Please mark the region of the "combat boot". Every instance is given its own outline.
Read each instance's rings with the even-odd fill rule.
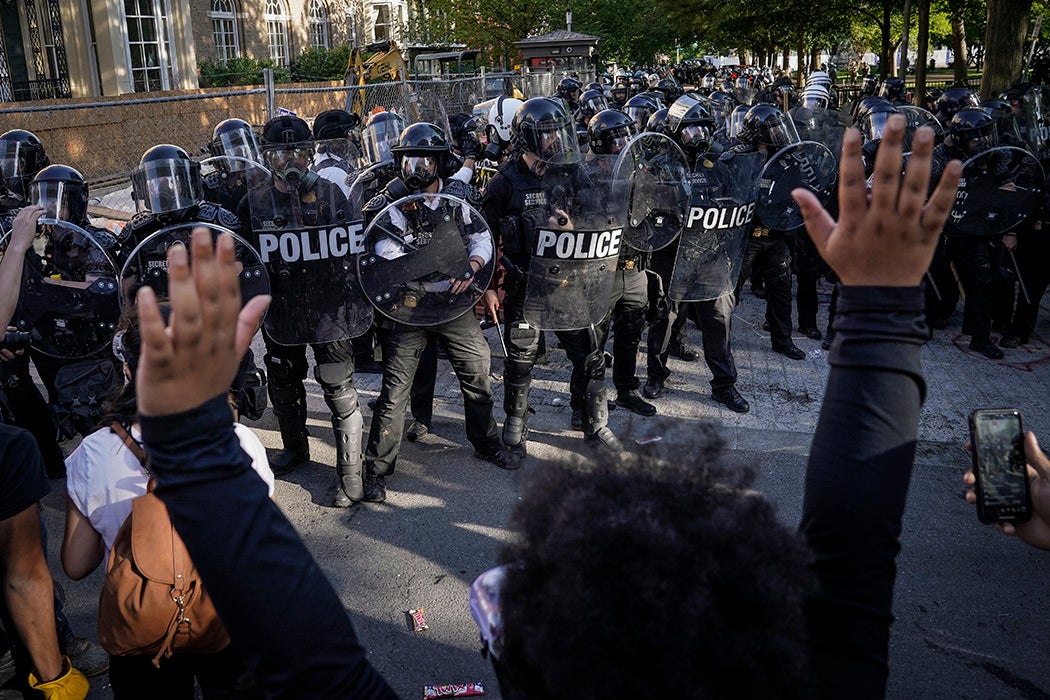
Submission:
[[[345,508],[364,499],[361,446],[362,436],[362,419],[360,411],[356,411],[346,418],[332,420],[336,444],[336,471],[337,479],[333,500],[333,507]]]
[[[305,405],[295,407],[286,413],[282,411],[277,416],[283,445],[283,449],[272,452],[269,456],[270,467],[276,477],[290,472],[310,459],[308,434],[305,427],[306,419]]]

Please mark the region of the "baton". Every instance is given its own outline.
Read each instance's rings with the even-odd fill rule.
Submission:
[[[931,273],[927,270],[925,274],[926,280],[932,289],[938,301],[943,301],[943,297]]]
[[[1009,254],[1013,263],[1015,272],[1022,292],[1028,305],[1032,305],[1032,301],[1026,285],[1019,268],[1014,249],[1008,249]]]

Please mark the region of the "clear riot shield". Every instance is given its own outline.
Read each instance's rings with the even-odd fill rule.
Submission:
[[[965,162],[954,205],[949,215],[949,222],[953,228],[965,234],[985,236],[1002,234],[1019,224],[1033,212],[1038,205],[1045,182],[1044,173],[1037,159],[1026,150],[1014,147],[997,147],[977,154]]]
[[[495,268],[495,247],[493,237],[482,214],[461,199],[444,194],[416,194],[387,205],[365,229],[365,250],[357,259],[357,268],[361,286],[367,298],[379,313],[397,322],[413,326],[433,326],[453,320],[472,309],[487,289]],[[472,258],[481,266],[475,272],[470,262]]]
[[[293,190],[281,190],[285,183],[279,181],[251,190],[248,195],[252,241],[270,277],[272,301],[264,322],[264,329],[271,339],[280,345],[297,345],[332,342],[356,337],[367,331],[373,320],[372,308],[363,295],[357,280],[354,256],[363,250],[364,221],[359,209],[346,199],[335,185],[321,179],[304,196]]]
[[[731,159],[701,162],[695,172],[688,175],[690,198],[685,223],[668,289],[669,297],[676,301],[702,301],[720,298],[733,292],[737,283],[747,237],[752,228],[757,191],[755,186],[765,162],[763,153],[735,154]]]
[[[764,226],[777,231],[789,231],[804,225],[800,208],[791,196],[792,190],[802,187],[815,193],[822,203],[826,202],[832,193],[838,170],[836,158],[825,145],[811,141],[803,141],[781,149],[769,159],[759,176],[755,215]]]
[[[349,175],[347,180],[350,184],[350,191],[349,198],[352,206],[359,210],[363,209],[365,205],[381,192],[392,179],[399,175],[392,160],[374,164],[356,173],[351,179]]]
[[[623,242],[626,198],[612,196],[612,192],[621,190],[623,183],[612,180],[615,164],[612,155],[589,160],[586,164],[550,170],[542,177],[543,201],[523,215],[530,256],[529,268],[526,272],[526,297],[523,314],[529,324],[543,330],[573,330],[586,328],[601,321],[609,309],[617,261]],[[611,173],[606,180],[602,172]]]
[[[844,135],[849,125],[847,116],[836,110],[800,107],[793,111],[792,117],[802,139],[816,142],[825,145],[837,159],[840,157]]]
[[[167,226],[150,235],[134,248],[126,260],[120,273],[121,303],[127,307],[133,305],[138,290],[143,286],[150,286],[160,301],[168,299],[167,250],[177,243],[181,243],[190,251],[192,231],[198,227],[210,230],[215,240],[222,232],[233,235],[235,243],[235,256],[240,265],[239,279],[243,304],[258,295],[270,293],[269,279],[258,252],[246,241],[233,231],[218,224],[190,221]]]
[[[685,180],[689,169],[685,154],[673,140],[661,134],[645,133],[633,139],[618,156],[613,168],[613,181],[616,185],[611,197],[626,201],[626,216],[624,220],[623,239],[630,247],[643,252],[651,252],[668,246],[679,236],[684,225],[689,196]]]
[[[1018,123],[1017,128],[1030,150],[1041,160],[1050,159],[1050,85],[1041,85],[1031,88],[1025,96],[1025,115],[1024,124]]]
[[[201,161],[201,169],[205,200],[218,205],[232,212],[236,212],[241,201],[250,189],[260,186],[270,179],[270,171],[256,161],[243,157],[222,155],[208,158]]]
[[[41,218],[39,233],[26,253],[22,271],[20,292],[13,322],[20,330],[29,332],[31,347],[51,357],[70,359],[86,357],[109,346],[117,327],[121,312],[118,290],[118,276],[115,263],[92,233],[74,224],[56,219]],[[10,238],[8,233],[0,238],[0,259],[6,253]]]
[[[909,105],[901,105],[896,107],[897,111],[906,118],[906,127],[903,145],[904,152],[911,152],[911,146],[915,131],[922,126],[927,126],[933,129],[937,137],[937,142],[941,141],[946,133],[944,127],[931,112],[920,107]]]
[[[348,196],[352,184],[359,172],[357,165],[361,158],[361,151],[351,139],[347,137],[318,140],[314,142],[316,151],[311,169],[322,178],[334,183]]]

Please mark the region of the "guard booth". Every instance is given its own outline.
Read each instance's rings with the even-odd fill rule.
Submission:
[[[521,51],[524,65],[533,70],[540,70],[544,69],[563,74],[576,73],[582,76],[595,76],[598,71],[598,58],[597,47],[602,38],[566,30],[558,30],[549,33],[517,41],[513,45]]]

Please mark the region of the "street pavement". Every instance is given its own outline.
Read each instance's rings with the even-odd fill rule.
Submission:
[[[1017,407],[1036,434],[1050,437],[1050,338],[1045,309],[1031,346],[1007,351],[1004,360],[992,361],[969,351],[959,315],[922,350],[929,394],[921,418],[919,447],[905,521],[896,592],[888,697],[896,700],[952,698],[1050,698],[1050,666],[1043,651],[1050,640],[1050,553],[1037,552],[982,525],[963,499],[961,476],[970,460],[964,450],[969,412],[978,407]],[[425,684],[483,681],[489,697],[500,697],[490,663],[481,656],[477,630],[468,612],[467,591],[474,578],[495,563],[499,547],[511,536],[505,525],[533,461],[515,473],[475,459],[463,433],[461,399],[454,375],[444,361],[440,364],[432,432],[419,443],[404,442],[396,474],[388,479],[389,501],[340,510],[328,507],[334,483],[334,453],[329,415],[317,384],[308,383],[312,462],[277,481],[276,498],[338,591],[374,664],[403,698],[420,698]],[[800,515],[805,463],[829,371],[817,342],[796,334],[795,343],[809,354],[797,362],[771,352],[768,334],[761,330],[764,302],[746,293],[733,319],[733,349],[739,371],[738,388],[751,405],[751,412],[740,416],[711,401],[706,364],[673,361],[668,393],[656,401],[659,415],[647,419],[619,409],[612,412],[610,424],[632,451],[659,435],[655,448],[683,459],[696,452],[696,442],[722,436],[729,464],[758,469],[758,487],[774,502],[783,521],[794,528]],[[530,459],[589,458],[580,435],[570,430],[567,385],[569,363],[548,334],[548,364],[537,367],[530,401],[537,412],[530,422]],[[64,577],[58,560],[64,515],[64,481],[56,481],[43,506],[49,531],[51,567],[66,593],[66,608],[78,632],[95,639],[95,612],[102,571],[78,583]],[[502,353],[495,331],[489,330],[498,421],[502,422]],[[357,375],[366,427],[371,414],[365,403],[378,394],[380,375]],[[275,421],[269,412],[260,422],[249,423],[269,448],[280,445]],[[425,607],[429,630],[412,634],[404,611]],[[91,698],[110,698],[105,675],[93,679]],[[823,286],[821,318],[824,323],[830,286]],[[691,344],[700,345],[699,331],[690,327]]]

